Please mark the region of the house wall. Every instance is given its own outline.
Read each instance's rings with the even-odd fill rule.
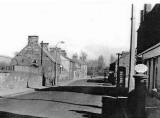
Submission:
[[[17,71],[13,71],[8,73],[0,73],[0,88],[3,89],[7,88],[9,89],[22,88],[26,88],[27,86],[27,81],[29,86],[29,87],[34,88],[42,86],[42,79],[41,74],[37,71],[28,71],[28,69],[31,70],[36,70],[32,67],[17,66],[15,67],[16,70]],[[29,68],[25,70],[26,69],[21,69],[24,68]],[[18,68],[20,69],[16,69],[16,68]],[[38,73],[35,73],[36,72]]]
[[[59,73],[58,71],[59,75],[59,79],[58,77],[57,81],[60,85],[61,82],[67,81],[73,79],[73,70],[72,65],[73,67],[73,63],[69,58],[62,56],[64,55],[60,55],[60,62],[59,60],[60,64]]]
[[[129,64],[130,56],[128,52],[122,53],[122,56],[119,58],[119,66],[125,67],[126,71],[125,82],[125,87],[128,87],[128,83],[129,73]],[[115,66],[114,73],[114,77],[117,78],[117,72],[118,64],[118,60],[116,61],[115,62]],[[113,69],[112,70],[113,72]]]
[[[69,77],[72,79],[74,79],[74,72],[73,67],[73,63],[70,59],[70,65],[69,69],[70,67],[69,72]]]
[[[160,9],[160,4],[156,4],[153,9],[149,12],[145,14],[143,12],[143,16],[140,17],[144,17],[143,18],[142,22],[141,22],[137,32],[138,32],[137,37],[138,38],[137,41],[137,52],[138,54],[157,44],[158,43],[160,43],[159,36],[160,38],[160,32],[159,34],[160,26],[160,17],[159,13]]]
[[[147,52],[142,55],[144,60],[145,60],[146,63],[148,67],[147,76],[148,74],[147,85],[146,83],[148,90],[153,90],[151,89],[156,88],[160,90],[160,58],[159,53],[160,55],[159,51],[160,47],[156,47],[158,48],[154,48],[154,49]]]
[[[82,66],[81,64],[81,76],[84,77],[82,78],[87,77],[87,65],[83,64]]]
[[[119,66],[122,66],[126,68],[126,76],[128,79],[129,73],[129,57],[130,59],[129,55],[130,57],[129,53],[125,55],[119,59]]]
[[[146,63],[148,67],[148,71],[147,73],[149,77],[147,81],[147,86],[148,90],[153,90],[151,89],[156,88],[160,90],[160,41],[159,39],[160,35],[159,31],[160,27],[160,17],[159,13],[160,9],[160,4],[156,4],[152,10],[143,16],[143,22],[141,23],[140,24],[138,31],[137,48],[137,53],[140,55],[142,55],[143,59]]]

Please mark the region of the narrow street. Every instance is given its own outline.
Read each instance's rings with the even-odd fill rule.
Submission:
[[[84,79],[85,80],[78,80],[74,82],[67,86],[54,88],[35,92],[24,95],[16,96],[18,97],[6,98],[1,98],[0,101],[0,109],[1,113],[0,114],[0,118],[11,118],[9,117],[16,118],[38,118],[36,117],[45,118],[100,118],[101,116],[101,107],[102,105],[101,100],[102,96],[97,94],[95,96],[93,93],[92,88],[94,88],[94,86],[102,86],[102,83],[92,80],[88,80]],[[71,87],[74,86],[74,88]]]

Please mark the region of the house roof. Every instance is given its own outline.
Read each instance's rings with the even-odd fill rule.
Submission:
[[[42,49],[45,54],[52,60],[50,61],[56,62],[52,55],[51,55],[49,51],[48,51],[44,48]],[[42,48],[41,45],[40,48]]]
[[[157,43],[157,44],[145,50],[137,55],[138,56],[140,56],[156,48],[160,46],[160,43]]]
[[[42,49],[44,53],[45,53],[52,62],[56,62],[52,55],[51,55],[49,51],[47,51],[44,47],[43,50],[42,48],[39,44],[37,45],[38,47],[39,48]],[[25,47],[26,49],[28,45],[26,45],[16,56],[20,54],[24,49],[25,51]]]
[[[143,19],[138,29],[137,44],[137,54],[139,54],[150,48],[155,45],[159,43],[160,43],[159,36],[160,38],[160,32],[159,34],[160,28],[160,4],[156,4],[151,11],[148,12],[143,15]]]

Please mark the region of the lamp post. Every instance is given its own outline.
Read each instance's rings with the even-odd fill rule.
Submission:
[[[119,59],[122,54],[121,53],[117,53],[118,57],[117,64],[117,87],[120,87],[120,82],[119,69]]]
[[[58,44],[64,44],[64,41],[62,41],[58,42],[55,46],[55,74],[54,85],[56,85],[57,75],[57,48]]]

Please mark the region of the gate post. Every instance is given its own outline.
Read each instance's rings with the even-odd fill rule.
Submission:
[[[133,76],[135,79],[135,109],[134,116],[135,114],[134,118],[144,118],[146,117],[145,110],[145,103],[146,91],[145,80],[147,79],[147,75],[143,74],[136,74]]]

